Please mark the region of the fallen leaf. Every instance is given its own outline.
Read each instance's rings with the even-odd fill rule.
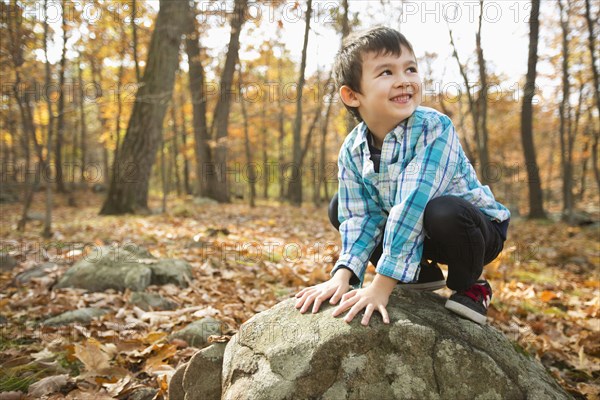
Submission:
[[[99,371],[105,370],[111,367],[109,363],[110,359],[108,355],[101,349],[101,345],[96,339],[91,338],[82,344],[75,344],[75,355],[84,365],[87,371],[93,374]]]
[[[548,302],[558,297],[555,292],[549,291],[543,291],[540,295],[540,299],[544,302]]]
[[[69,380],[69,374],[63,374],[61,375],[51,376],[44,378],[37,382],[36,382],[29,386],[28,393],[31,397],[38,398],[54,393],[61,390],[65,386],[66,386]]]

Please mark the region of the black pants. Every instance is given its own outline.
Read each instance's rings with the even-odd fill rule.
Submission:
[[[471,286],[482,275],[483,266],[494,260],[503,249],[504,241],[502,237],[492,221],[477,208],[465,200],[455,196],[441,196],[430,201],[425,208],[424,219],[424,226],[426,234],[422,259],[430,260],[448,265],[448,272],[447,285],[450,289],[459,291],[464,290]],[[334,227],[339,230],[338,209],[338,196],[336,193],[329,204],[329,218]],[[371,255],[370,260],[376,266],[383,250],[383,244],[380,242]]]

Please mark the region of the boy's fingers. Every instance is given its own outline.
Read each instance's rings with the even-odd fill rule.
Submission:
[[[355,296],[358,292],[355,290],[348,292],[343,295],[342,297],[342,301],[345,301]]]
[[[330,300],[330,304],[335,304],[339,301],[342,296],[342,287],[338,288]]]
[[[310,286],[312,287],[307,287],[303,289],[295,295],[297,296],[295,297],[300,297],[309,292],[310,292],[314,290],[314,287]]]
[[[312,313],[314,313],[318,312],[319,308],[322,303],[326,298],[322,293],[321,295],[317,296],[314,302]]]
[[[356,303],[350,310],[346,316],[344,320],[344,321],[348,323],[351,322],[356,315],[357,314],[364,308],[360,303]]]
[[[374,306],[372,304],[368,304],[365,310],[361,323],[362,325],[367,326],[369,323],[371,317],[374,310]]]
[[[315,298],[317,295],[315,292],[314,294],[310,294],[306,299],[300,311],[302,313],[306,312],[313,302]]]
[[[389,316],[385,307],[386,306],[380,305],[378,309],[381,315],[382,315],[383,321],[385,324],[389,324]]]
[[[352,298],[347,300],[343,303],[342,304],[346,305],[345,309],[351,308],[349,312],[344,320],[349,323],[359,311],[360,312],[364,307],[358,302],[359,298],[358,297],[354,297]]]

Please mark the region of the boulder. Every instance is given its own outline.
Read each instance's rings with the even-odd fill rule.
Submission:
[[[151,255],[146,249],[136,246],[108,247],[97,247],[69,269],[54,288],[74,287],[86,289],[93,292],[97,292],[112,289],[123,291],[128,288],[134,291],[141,292],[151,284],[160,285],[172,283],[182,287],[187,287],[188,281],[192,279],[191,266],[184,261],[169,259],[160,260]]]
[[[538,361],[528,355],[496,329],[488,325],[481,326],[457,316],[444,308],[445,299],[434,293],[424,293],[397,288],[390,297],[388,307],[391,323],[384,325],[379,314],[374,314],[369,327],[361,326],[359,316],[347,325],[342,318],[331,317],[333,307],[327,304],[318,314],[300,314],[294,306],[295,299],[289,299],[264,312],[258,314],[243,324],[227,345],[224,355],[222,374],[222,399],[378,399],[570,399],[569,395],[561,388]],[[192,374],[189,365],[185,374]]]

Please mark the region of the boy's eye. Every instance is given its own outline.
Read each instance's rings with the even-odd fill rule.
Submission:
[[[408,67],[408,71],[415,73],[417,72],[417,69],[414,67],[410,67],[409,69]]]
[[[380,75],[389,75],[387,74],[391,75],[392,74],[391,70],[387,69],[383,71],[382,72]]]

